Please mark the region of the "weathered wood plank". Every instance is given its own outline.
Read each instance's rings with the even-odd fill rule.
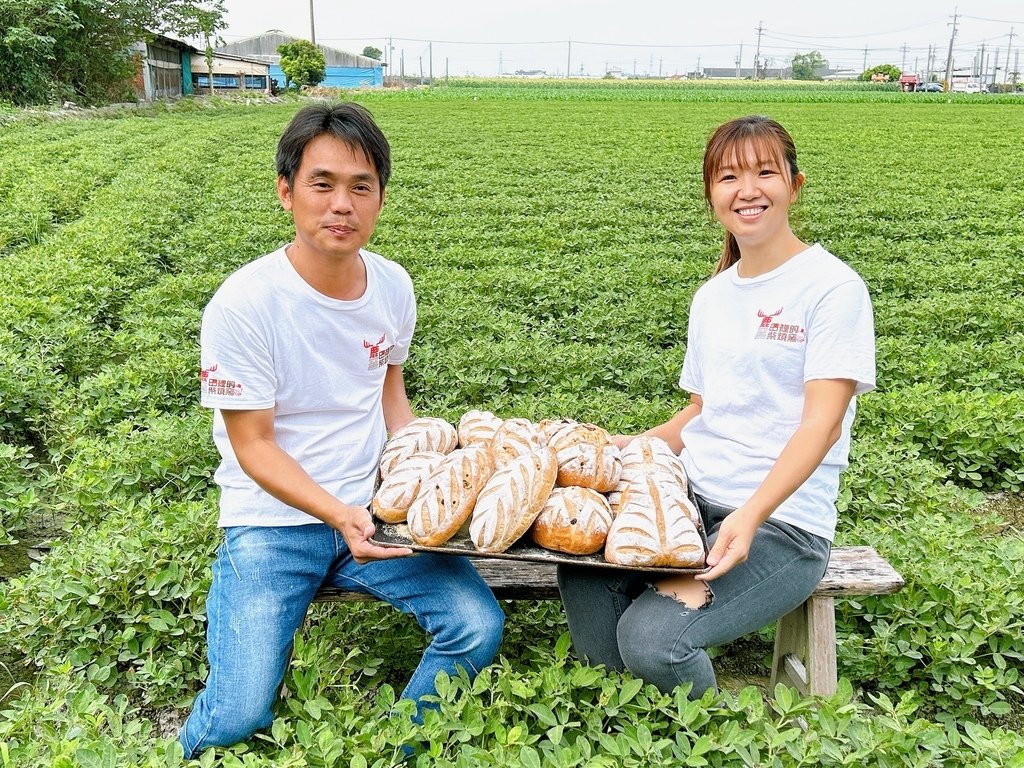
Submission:
[[[815,591],[814,595],[870,595],[891,594],[901,589],[905,581],[895,569],[871,547],[833,548],[829,565],[824,577]],[[499,599],[558,599],[555,565],[525,561],[482,558],[472,558],[476,567]],[[347,602],[373,599],[366,595],[343,591],[325,586],[318,593],[314,602]]]

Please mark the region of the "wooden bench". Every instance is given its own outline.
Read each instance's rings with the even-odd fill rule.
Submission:
[[[833,548],[826,573],[813,594],[800,606],[778,621],[771,678],[771,689],[779,681],[796,688],[803,694],[832,695],[837,686],[836,642],[834,597],[839,596],[859,596],[893,594],[905,585],[902,576],[871,547]],[[559,599],[555,565],[515,560],[471,558],[479,572],[498,599]],[[324,603],[371,600],[375,598],[365,594],[323,587],[312,602]]]

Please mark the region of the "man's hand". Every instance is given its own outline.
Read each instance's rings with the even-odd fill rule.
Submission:
[[[370,541],[376,530],[369,513],[366,509],[354,506],[346,506],[344,512],[332,524],[343,536],[355,561],[360,565],[372,561],[408,556],[412,554],[412,550],[407,548],[389,547],[380,546]]]

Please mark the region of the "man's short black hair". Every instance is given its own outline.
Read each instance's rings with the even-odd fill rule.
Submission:
[[[389,143],[375,122],[371,113],[361,105],[351,102],[333,104],[315,104],[304,107],[296,113],[279,140],[276,155],[276,168],[278,176],[286,179],[288,187],[292,188],[306,146],[317,137],[324,134],[333,135],[355,149],[361,150],[372,163],[377,173],[382,192],[387,185],[391,168]]]

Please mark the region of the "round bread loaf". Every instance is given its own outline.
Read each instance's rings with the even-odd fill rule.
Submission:
[[[550,444],[556,433],[567,426],[578,423],[574,420],[570,418],[559,418],[555,419],[545,419],[538,422],[538,426],[545,438],[547,444]]]
[[[457,447],[458,439],[455,427],[443,419],[432,417],[415,418],[394,434],[384,447],[379,465],[380,478],[384,479],[401,461],[415,453],[426,452],[438,452],[446,455]]]
[[[487,447],[476,445],[452,451],[421,483],[419,492],[409,507],[407,519],[411,539],[422,546],[438,547],[452,537],[458,531],[468,518],[480,492],[494,471],[493,457]]]
[[[612,523],[605,545],[605,558],[608,562],[635,567],[663,567],[694,568],[702,566],[706,560],[702,537],[691,519],[695,511],[687,500],[674,493],[662,494],[655,480],[649,479],[647,494],[635,494],[623,505]]]
[[[492,441],[495,463],[499,467],[519,456],[531,453],[545,446],[546,441],[538,426],[526,418],[512,418],[504,421],[496,431]]]
[[[502,425],[502,420],[490,411],[478,410],[470,410],[463,414],[457,428],[459,447],[466,447],[473,444],[486,443],[492,440],[497,430]]]
[[[494,472],[480,493],[473,511],[470,526],[470,537],[479,551],[491,553],[503,552],[524,534],[538,515],[554,486],[558,468],[554,451],[546,446],[531,453],[515,457]]]
[[[590,488],[575,487],[554,488],[530,529],[531,539],[540,546],[552,550],[577,555],[586,555],[598,552],[604,545],[613,517],[608,502],[602,494]]]
[[[384,522],[393,523],[405,522],[409,506],[418,494],[422,482],[445,458],[445,454],[437,452],[422,452],[414,454],[399,462],[381,483],[372,501],[373,513]]]
[[[549,444],[555,450],[559,466],[557,480],[558,486],[581,486],[603,492],[613,491],[620,476],[622,467],[619,449],[612,443],[610,434],[601,427],[591,424],[574,423],[565,425],[553,434]]]

